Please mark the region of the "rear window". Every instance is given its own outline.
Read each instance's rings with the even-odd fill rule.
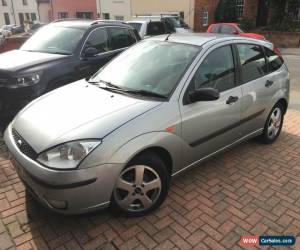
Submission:
[[[140,32],[142,24],[140,23],[128,23],[128,24],[139,32]]]
[[[158,35],[165,34],[165,28],[163,23],[161,22],[150,22],[148,25],[147,31],[147,35]]]
[[[222,25],[221,32],[221,33],[226,34],[234,34],[237,30],[233,27],[229,25]]]
[[[267,73],[267,66],[264,54],[261,47],[257,45],[245,44],[238,44],[237,46],[241,64],[242,70],[242,75],[243,83],[246,83],[261,77]]]
[[[265,47],[266,56],[268,60],[269,66],[269,72],[273,72],[278,70],[279,69],[280,69],[284,62],[282,58],[274,52],[271,50]]]

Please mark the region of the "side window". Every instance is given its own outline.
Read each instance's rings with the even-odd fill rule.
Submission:
[[[123,48],[128,47],[134,43],[136,42],[133,38],[129,32],[129,30],[125,28],[115,27],[111,28],[109,28],[111,37],[111,41],[112,49],[115,50]]]
[[[246,83],[261,77],[265,75],[267,72],[267,66],[263,51],[262,51],[261,47],[257,45],[243,44],[238,44],[237,47],[240,59],[242,70],[242,75],[243,83]]]
[[[269,72],[273,72],[278,70],[282,66],[284,62],[282,58],[274,52],[271,50],[265,47],[264,49],[265,49],[266,56],[268,60],[269,66]]]
[[[158,35],[165,34],[165,28],[163,23],[161,22],[151,22],[148,24],[147,31],[147,35],[149,35],[153,36]]]
[[[211,33],[219,33],[220,26],[218,25],[213,25],[211,29]]]
[[[221,29],[221,33],[226,34],[235,34],[237,31],[235,28],[229,25],[222,25]]]
[[[84,48],[93,47],[97,49],[98,51],[98,53],[108,52],[110,50],[109,47],[109,43],[107,31],[105,28],[99,28],[94,30],[93,30],[89,36],[85,44]]]
[[[196,72],[192,80],[192,84],[191,89],[209,88],[213,88],[217,89],[221,92],[235,87],[235,70],[234,63],[231,46],[225,46],[216,49],[213,51],[205,58]]]

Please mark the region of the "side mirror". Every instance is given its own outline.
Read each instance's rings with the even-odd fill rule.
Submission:
[[[191,102],[192,103],[202,101],[212,101],[217,100],[220,98],[220,94],[218,90],[213,88],[204,88],[196,90],[190,92],[189,94],[189,98]]]
[[[240,33],[236,30],[234,31],[233,32],[234,35],[238,35]]]
[[[92,57],[96,55],[97,53],[98,55],[98,50],[96,48],[92,47],[87,47],[84,51],[84,56],[87,57]]]

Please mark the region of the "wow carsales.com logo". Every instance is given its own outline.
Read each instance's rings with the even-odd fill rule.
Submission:
[[[242,236],[241,238],[240,245],[243,246],[287,246],[291,246],[295,244],[296,240],[294,236]]]

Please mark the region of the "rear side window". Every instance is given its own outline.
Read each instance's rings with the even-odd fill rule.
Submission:
[[[147,35],[152,35],[150,36],[165,34],[165,28],[163,23],[161,22],[151,22],[148,24],[147,31]]]
[[[268,59],[269,67],[269,72],[273,72],[278,70],[279,69],[280,69],[284,62],[282,58],[274,52],[271,50],[265,47],[265,51],[267,59]]]
[[[267,66],[265,57],[261,47],[256,45],[246,44],[238,44],[237,47],[241,64],[242,70],[242,75],[243,83],[246,83],[261,77],[265,75],[267,72]]]
[[[113,50],[124,48],[129,46],[136,42],[134,38],[131,35],[128,29],[124,28],[116,27],[112,27],[114,28],[109,28],[110,33],[111,37],[111,45]]]
[[[194,76],[191,84],[195,86],[191,89],[212,88],[218,89],[221,92],[235,87],[235,70],[231,46],[225,46],[216,49],[207,56],[203,61]]]
[[[107,31],[105,28],[100,28],[92,31],[85,44],[85,48],[92,47],[96,48],[98,51],[98,53],[108,52],[110,50],[109,45],[109,43]]]
[[[235,34],[237,31],[235,28],[229,25],[222,25],[221,29],[221,33],[226,34]]]

